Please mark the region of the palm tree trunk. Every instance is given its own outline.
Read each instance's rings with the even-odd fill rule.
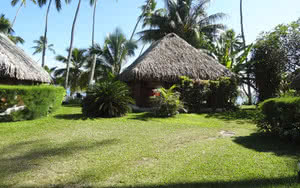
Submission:
[[[67,70],[65,82],[65,89],[67,89],[68,85],[69,72],[71,60],[72,54],[73,43],[74,39],[74,35],[75,27],[79,11],[80,10],[81,0],[79,0],[78,3],[78,4],[75,15],[72,26],[71,37],[71,38],[68,55],[67,68],[66,68]]]
[[[241,31],[243,40],[243,44],[244,48],[246,47],[246,43],[244,31],[243,18],[243,0],[240,0],[240,11],[241,27]],[[248,99],[248,104],[251,105],[252,103],[251,85],[250,82],[250,75],[248,71],[248,70],[246,71],[247,73],[248,93],[247,95],[249,100]],[[248,61],[248,60],[246,57],[246,65]]]
[[[144,15],[148,8],[151,2],[151,0],[148,0],[147,4],[144,10],[143,11],[142,15],[140,16],[135,26],[129,41],[132,41],[134,35],[139,24],[141,20],[143,15]]]
[[[14,25],[17,17],[19,13],[20,10],[24,4],[23,1],[20,5],[20,6],[17,11],[15,16],[11,25],[11,27],[12,29]]]
[[[96,14],[97,0],[96,0],[94,4],[93,19],[92,34],[92,47],[94,47],[95,43],[94,36],[95,38],[94,34],[95,36],[95,26]],[[92,85],[94,78],[95,69],[96,65],[96,55],[93,55],[92,65],[90,75],[89,81],[89,85]]]
[[[47,41],[48,43],[47,38],[48,22],[48,17],[50,9],[52,2],[52,0],[50,0],[49,3],[46,14],[45,28],[44,35],[43,51],[42,54],[42,67],[46,66],[45,65],[45,59],[46,53]]]

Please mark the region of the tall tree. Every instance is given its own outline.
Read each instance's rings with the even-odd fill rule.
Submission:
[[[71,63],[69,69],[69,73],[70,79],[68,80],[68,84],[72,93],[79,89],[86,87],[87,83],[83,84],[80,83],[82,83],[81,79],[83,79],[84,71],[84,67],[87,62],[88,58],[87,53],[86,55],[87,50],[83,49],[74,48],[72,51],[71,59]],[[60,68],[62,69],[57,69],[53,75],[57,78],[61,78],[66,76],[68,70],[65,68]],[[68,58],[61,55],[57,55],[59,56],[56,56],[56,60],[66,64],[69,62]],[[69,49],[66,50],[69,51]]]
[[[72,26],[71,34],[70,47],[69,45],[68,57],[66,65],[66,73],[65,86],[66,90],[68,88],[69,74],[70,65],[72,56],[73,44],[74,39],[74,35],[76,23],[80,8],[81,4],[81,0],[78,0],[78,3],[77,8],[75,14],[75,15]]]
[[[55,54],[55,50],[53,49],[54,45],[53,44],[49,44],[47,43],[47,39],[45,40],[46,39],[42,36],[40,36],[39,40],[34,40],[33,43],[37,44],[31,48],[34,48],[35,50],[33,54],[34,55],[40,53],[42,53],[45,46],[45,49],[50,51],[54,54]],[[45,45],[46,43],[46,47]]]
[[[96,16],[97,0],[90,0],[90,5],[94,7],[93,13],[93,17],[92,34],[92,46],[94,49],[95,45],[95,26]],[[95,70],[96,66],[96,55],[92,55],[92,62],[90,71],[89,80],[89,85],[91,85],[94,79]]]
[[[13,30],[10,22],[7,18],[6,19],[4,14],[1,14],[0,17],[0,33],[2,33],[7,36],[10,40],[16,44],[20,43],[23,44],[25,42],[21,37],[17,36],[14,35],[14,30]]]
[[[113,32],[113,33],[106,37],[105,41],[104,46],[105,47],[101,48],[100,45],[95,45],[95,48],[91,52],[98,55],[98,59],[101,64],[110,68],[112,73],[116,75],[120,73],[122,65],[123,65],[129,56],[132,56],[136,53],[134,52],[137,47],[137,45],[135,41],[128,41],[122,31],[118,28]]]
[[[48,25],[48,17],[53,0],[49,0],[49,1],[46,13],[45,24],[44,36],[42,37],[45,39],[47,39]],[[42,53],[42,67],[44,67],[46,63],[45,60],[47,44],[47,40],[45,40],[43,44]],[[61,0],[55,0],[55,3],[57,11],[60,11],[62,6],[61,5]],[[38,3],[40,7],[44,6],[47,2],[47,0],[38,0]],[[66,3],[70,2],[68,1],[70,0],[65,0]]]
[[[241,27],[241,31],[243,42],[243,47],[246,48],[246,43],[244,31],[243,14],[243,0],[240,0],[240,17]],[[248,92],[246,94],[248,98],[248,103],[250,106],[253,102],[252,103],[252,99],[251,84],[250,75],[249,71],[246,71],[247,76],[246,80],[247,78],[247,82]],[[246,64],[248,64],[248,60],[246,57]]]
[[[14,25],[17,17],[21,8],[24,6],[26,6],[26,0],[12,0],[11,3],[12,6],[14,7],[15,6],[21,1],[19,8],[18,8],[15,16],[11,25],[12,25],[12,29]],[[36,4],[36,0],[29,0],[31,1],[35,4]]]
[[[218,13],[210,15],[206,12],[206,8],[208,4],[212,0],[183,0],[179,1],[175,0],[165,0],[165,9],[157,9],[151,16],[144,18],[144,25],[151,27],[139,33],[141,35],[141,39],[147,42],[155,41],[160,39],[169,33],[175,33],[182,38],[192,45],[197,48],[208,48],[210,41],[215,38],[216,34],[220,29],[224,29],[226,27],[222,24],[215,23],[226,15],[222,13]]]

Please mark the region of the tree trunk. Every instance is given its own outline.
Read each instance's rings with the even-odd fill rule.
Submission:
[[[142,18],[142,16],[140,16],[135,26],[129,41],[132,41],[134,35],[138,26],[138,25],[140,22]],[[147,4],[142,14],[143,15],[144,15],[148,8],[151,2],[151,0],[148,0]]]
[[[14,25],[17,17],[19,13],[20,10],[24,4],[23,2],[22,2],[16,13],[16,14],[11,25],[11,27],[12,29]]]
[[[93,20],[92,33],[92,47],[94,47],[95,43],[94,37],[95,33],[95,26],[96,14],[97,0],[96,0],[94,4]],[[92,65],[90,75],[89,81],[89,85],[92,85],[94,79],[94,75],[96,66],[96,55],[93,55]]]
[[[71,60],[72,54],[73,43],[74,39],[74,35],[75,27],[79,11],[80,10],[81,0],[79,0],[78,3],[78,4],[75,15],[72,27],[71,35],[71,39],[69,48],[67,66],[66,68],[67,70],[65,82],[65,89],[69,88],[68,87],[69,72]]]
[[[45,59],[46,53],[47,41],[48,43],[47,38],[48,22],[48,17],[50,9],[52,2],[52,0],[50,0],[49,3],[46,14],[45,28],[44,35],[43,51],[42,54],[42,67],[46,66],[45,65]]]
[[[243,17],[243,0],[240,0],[240,12],[241,26],[241,30],[243,41],[243,45],[245,49],[246,46],[246,42],[244,32]],[[248,82],[247,80],[248,84],[247,83],[248,87],[248,94],[246,93],[248,97],[249,101],[248,99],[248,104],[251,105],[252,103],[251,85],[250,80],[250,75],[247,69],[246,73],[247,71],[247,76]],[[248,63],[248,59],[246,57],[246,64]]]

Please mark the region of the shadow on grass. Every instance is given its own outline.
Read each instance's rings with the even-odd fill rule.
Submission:
[[[173,118],[176,116],[172,117],[158,117],[153,114],[154,113],[148,112],[143,113],[131,114],[130,118],[129,116],[128,119],[133,120],[147,121],[152,120],[152,121],[156,119],[166,119]]]
[[[180,183],[162,184],[139,185],[135,186],[107,186],[107,188],[109,187],[128,188],[160,188],[216,188],[214,187],[221,188],[233,188],[231,187],[237,188],[241,188],[264,187],[272,187],[276,186],[291,187],[296,187],[300,186],[300,184],[297,184],[297,178],[296,176],[292,176],[290,177],[268,178],[263,178],[232,181],[229,182],[225,181],[219,181],[209,182],[211,181],[203,182],[196,182],[190,183],[188,182],[184,183],[178,182]],[[50,185],[46,185],[42,187],[46,187],[60,188],[69,187],[80,187],[91,188],[104,187],[102,186],[95,186],[88,183],[86,184],[81,182],[87,182],[84,180],[80,180],[81,183],[75,183],[71,182],[66,184]]]
[[[240,120],[253,121],[257,117],[258,111],[259,110],[253,109],[240,109],[233,111],[229,111],[218,113],[212,113],[205,116],[207,118],[215,118],[220,119],[226,121]]]
[[[298,159],[300,158],[300,146],[295,144],[284,142],[277,137],[261,133],[254,133],[249,136],[244,136],[236,137],[233,141],[238,144],[249,149],[251,149],[260,152],[271,152],[279,156],[289,156]]]
[[[81,141],[76,141],[70,142],[60,145],[54,144],[50,144],[48,140],[37,140],[15,143],[17,144],[11,144],[0,150],[0,182],[2,182],[8,177],[14,176],[19,173],[29,171],[37,168],[45,163],[48,163],[49,158],[56,157],[67,157],[79,152],[89,150],[119,143],[121,141],[117,139],[107,139],[98,142],[87,144]],[[0,183],[0,187],[5,187],[5,186]]]
[[[89,119],[82,114],[60,114],[53,116],[53,117],[57,119],[72,120],[84,120]]]

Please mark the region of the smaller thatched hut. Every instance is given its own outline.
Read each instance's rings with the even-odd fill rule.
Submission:
[[[12,42],[4,35],[0,33],[0,84],[8,84],[12,85],[23,84],[28,85],[42,83],[51,83],[52,81],[51,77],[46,71],[27,55],[25,53],[22,49],[17,46]]]
[[[195,80],[215,80],[221,77],[230,77],[234,75],[225,67],[219,63],[213,58],[202,51],[198,50],[176,35],[172,33],[167,35],[163,38],[152,45],[132,64],[121,73],[120,78],[123,81],[128,83],[133,92],[133,97],[135,98],[137,106],[147,106],[149,97],[152,94],[152,90],[161,87],[168,87],[174,83],[178,83],[180,76],[186,76]]]
[[[292,87],[296,89],[296,90],[300,90],[300,74],[298,74],[295,79],[292,83]]]

